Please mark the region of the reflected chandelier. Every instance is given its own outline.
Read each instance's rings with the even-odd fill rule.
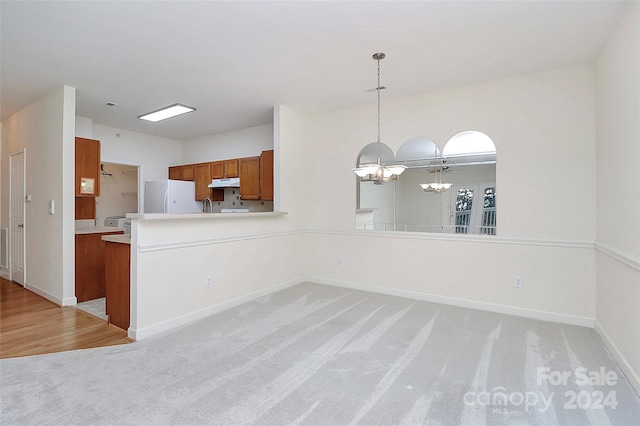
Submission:
[[[381,142],[380,133],[380,93],[385,87],[380,85],[380,60],[384,59],[386,55],[383,53],[376,53],[371,57],[377,61],[377,86],[375,90],[377,91],[377,138],[378,154],[376,164],[358,164],[360,166],[351,170],[362,180],[373,180],[376,184],[380,184],[384,181],[397,180],[398,176],[407,168],[403,165],[392,165],[388,166],[381,163],[380,152],[380,146]]]
[[[442,175],[444,172],[444,164],[445,160],[441,160],[441,164],[440,168],[435,170],[435,182],[419,184],[422,189],[426,192],[440,193],[448,190],[452,185],[451,183],[442,183]]]

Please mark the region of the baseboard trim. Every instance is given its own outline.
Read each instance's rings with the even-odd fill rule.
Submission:
[[[174,330],[178,328],[209,316],[229,309],[247,302],[298,284],[304,281],[298,278],[295,278],[254,292],[212,305],[202,309],[149,326],[137,329],[129,328],[127,332],[129,338],[138,341],[166,332]]]
[[[634,369],[607,333],[599,322],[595,320],[595,330],[620,367],[623,372],[638,395],[640,395],[640,376]]]
[[[43,290],[28,283],[24,283],[24,288],[35,293],[44,298],[59,306],[65,306],[63,303],[64,300],[57,297]]]
[[[309,276],[304,280],[311,282],[383,294],[400,297],[437,303],[510,315],[545,321],[549,321],[566,324],[593,328],[595,322],[593,318],[579,316],[531,309],[478,301],[469,299],[465,299],[400,289],[358,283],[349,281],[345,281],[321,278],[322,277]]]
[[[5,270],[0,270],[0,277],[6,279],[6,280],[10,280],[9,272]]]

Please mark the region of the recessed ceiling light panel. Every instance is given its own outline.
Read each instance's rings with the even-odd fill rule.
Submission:
[[[177,103],[163,108],[137,117],[152,122],[156,122],[187,113],[195,111],[195,108],[180,104]]]

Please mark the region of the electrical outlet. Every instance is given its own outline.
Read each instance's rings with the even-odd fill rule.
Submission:
[[[343,262],[343,260],[341,256],[338,256],[337,259],[337,266],[342,266]]]
[[[205,282],[204,284],[205,288],[209,288],[212,287],[212,280],[210,276],[208,276],[205,278]]]
[[[523,284],[522,281],[522,277],[520,276],[515,276],[513,286],[516,288],[522,288]]]

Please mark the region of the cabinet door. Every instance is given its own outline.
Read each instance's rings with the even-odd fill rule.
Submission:
[[[171,166],[173,167],[169,167],[168,176],[169,179],[174,180],[181,180],[181,167],[179,166]]]
[[[260,188],[261,200],[273,200],[274,187],[273,186],[274,154],[273,149],[268,151],[263,151],[260,158]]]
[[[225,166],[224,161],[215,161],[210,163],[211,177],[211,179],[220,179],[224,177],[225,171]]]
[[[101,239],[103,235],[122,234],[122,230],[118,232],[103,233],[75,234],[75,292],[78,303],[103,297],[105,297],[105,242]]]
[[[249,157],[245,158],[239,159],[240,194],[240,198],[244,200],[260,200],[260,157]]]
[[[232,159],[230,160],[226,160],[224,161],[225,177],[228,178],[237,177],[239,176],[238,165],[238,159]]]
[[[206,199],[206,198],[210,197],[210,188],[207,188],[211,181],[210,170],[210,163],[202,163],[194,165],[195,173],[195,198],[198,202]]]
[[[130,244],[125,244],[110,242],[105,242],[105,252],[104,256],[105,260],[106,305],[106,312],[109,316],[109,322],[114,325],[124,330],[128,330],[130,323]]]
[[[195,179],[195,169],[194,165],[186,165],[181,167],[181,180],[188,181],[194,181]]]
[[[98,197],[100,194],[100,177],[99,173],[100,165],[100,142],[96,140],[81,138],[75,138],[75,195],[78,197]]]

